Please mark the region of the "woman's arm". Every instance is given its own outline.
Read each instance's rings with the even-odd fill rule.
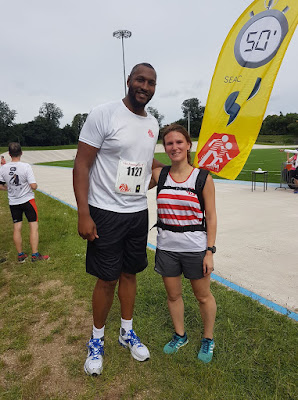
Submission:
[[[207,229],[207,247],[212,247],[215,245],[217,226],[217,219],[215,203],[215,188],[212,176],[208,175],[203,191],[203,196],[205,207],[205,213]],[[203,272],[204,276],[211,274],[214,265],[213,258],[213,253],[209,250],[207,250],[203,263]]]

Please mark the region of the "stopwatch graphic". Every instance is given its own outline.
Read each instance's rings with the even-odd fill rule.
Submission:
[[[287,7],[282,11],[271,9],[274,1],[270,0],[268,3],[267,10],[255,15],[252,11],[250,14],[251,19],[242,27],[236,39],[234,47],[234,53],[237,61],[242,67],[249,68],[257,68],[266,64],[273,59],[281,45],[288,31],[288,22],[285,13],[290,9]]]

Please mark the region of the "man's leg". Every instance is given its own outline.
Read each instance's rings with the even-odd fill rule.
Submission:
[[[94,326],[98,329],[102,328],[105,324],[108,314],[112,305],[114,296],[114,291],[118,280],[110,281],[105,281],[98,279],[95,286],[93,293],[92,301],[93,313]]]
[[[14,223],[13,236],[14,243],[16,247],[16,249],[18,253],[22,253],[22,237],[21,233],[22,227],[22,221]]]
[[[121,309],[121,317],[126,320],[131,320],[133,316],[133,312],[134,308],[136,293],[136,275],[122,272],[119,279],[118,296],[120,301]]]
[[[38,232],[38,222],[36,221],[34,222],[29,222],[30,234],[30,243],[32,251],[32,254],[34,254],[38,252],[39,233]]]
[[[132,321],[135,301],[136,293],[136,275],[122,272],[119,279],[118,296],[120,301],[121,307],[121,325],[119,338],[119,342],[124,348],[129,348],[131,353],[132,357],[139,361],[145,361],[150,358],[150,354],[148,348],[142,344],[139,338],[134,331],[132,327]]]
[[[118,280],[110,281],[105,281],[98,279],[94,288],[92,300],[93,316],[94,323],[92,336],[88,344],[88,355],[84,365],[85,372],[89,375],[100,375],[103,369],[104,341],[104,334],[105,322],[113,302],[115,286],[116,286]]]

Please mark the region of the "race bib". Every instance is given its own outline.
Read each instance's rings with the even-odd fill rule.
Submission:
[[[115,191],[122,194],[129,195],[145,195],[145,173],[146,163],[140,163],[123,160],[120,160],[118,166],[116,182],[115,187]]]

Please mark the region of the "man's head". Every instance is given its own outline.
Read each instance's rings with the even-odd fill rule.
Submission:
[[[11,157],[20,157],[22,155],[22,151],[21,146],[19,143],[15,142],[11,142],[10,144],[9,142],[8,150]]]
[[[128,98],[133,108],[138,109],[144,109],[145,105],[149,102],[155,93],[156,79],[157,78],[155,70],[151,64],[145,63],[140,63],[133,67],[127,81],[128,89]]]

